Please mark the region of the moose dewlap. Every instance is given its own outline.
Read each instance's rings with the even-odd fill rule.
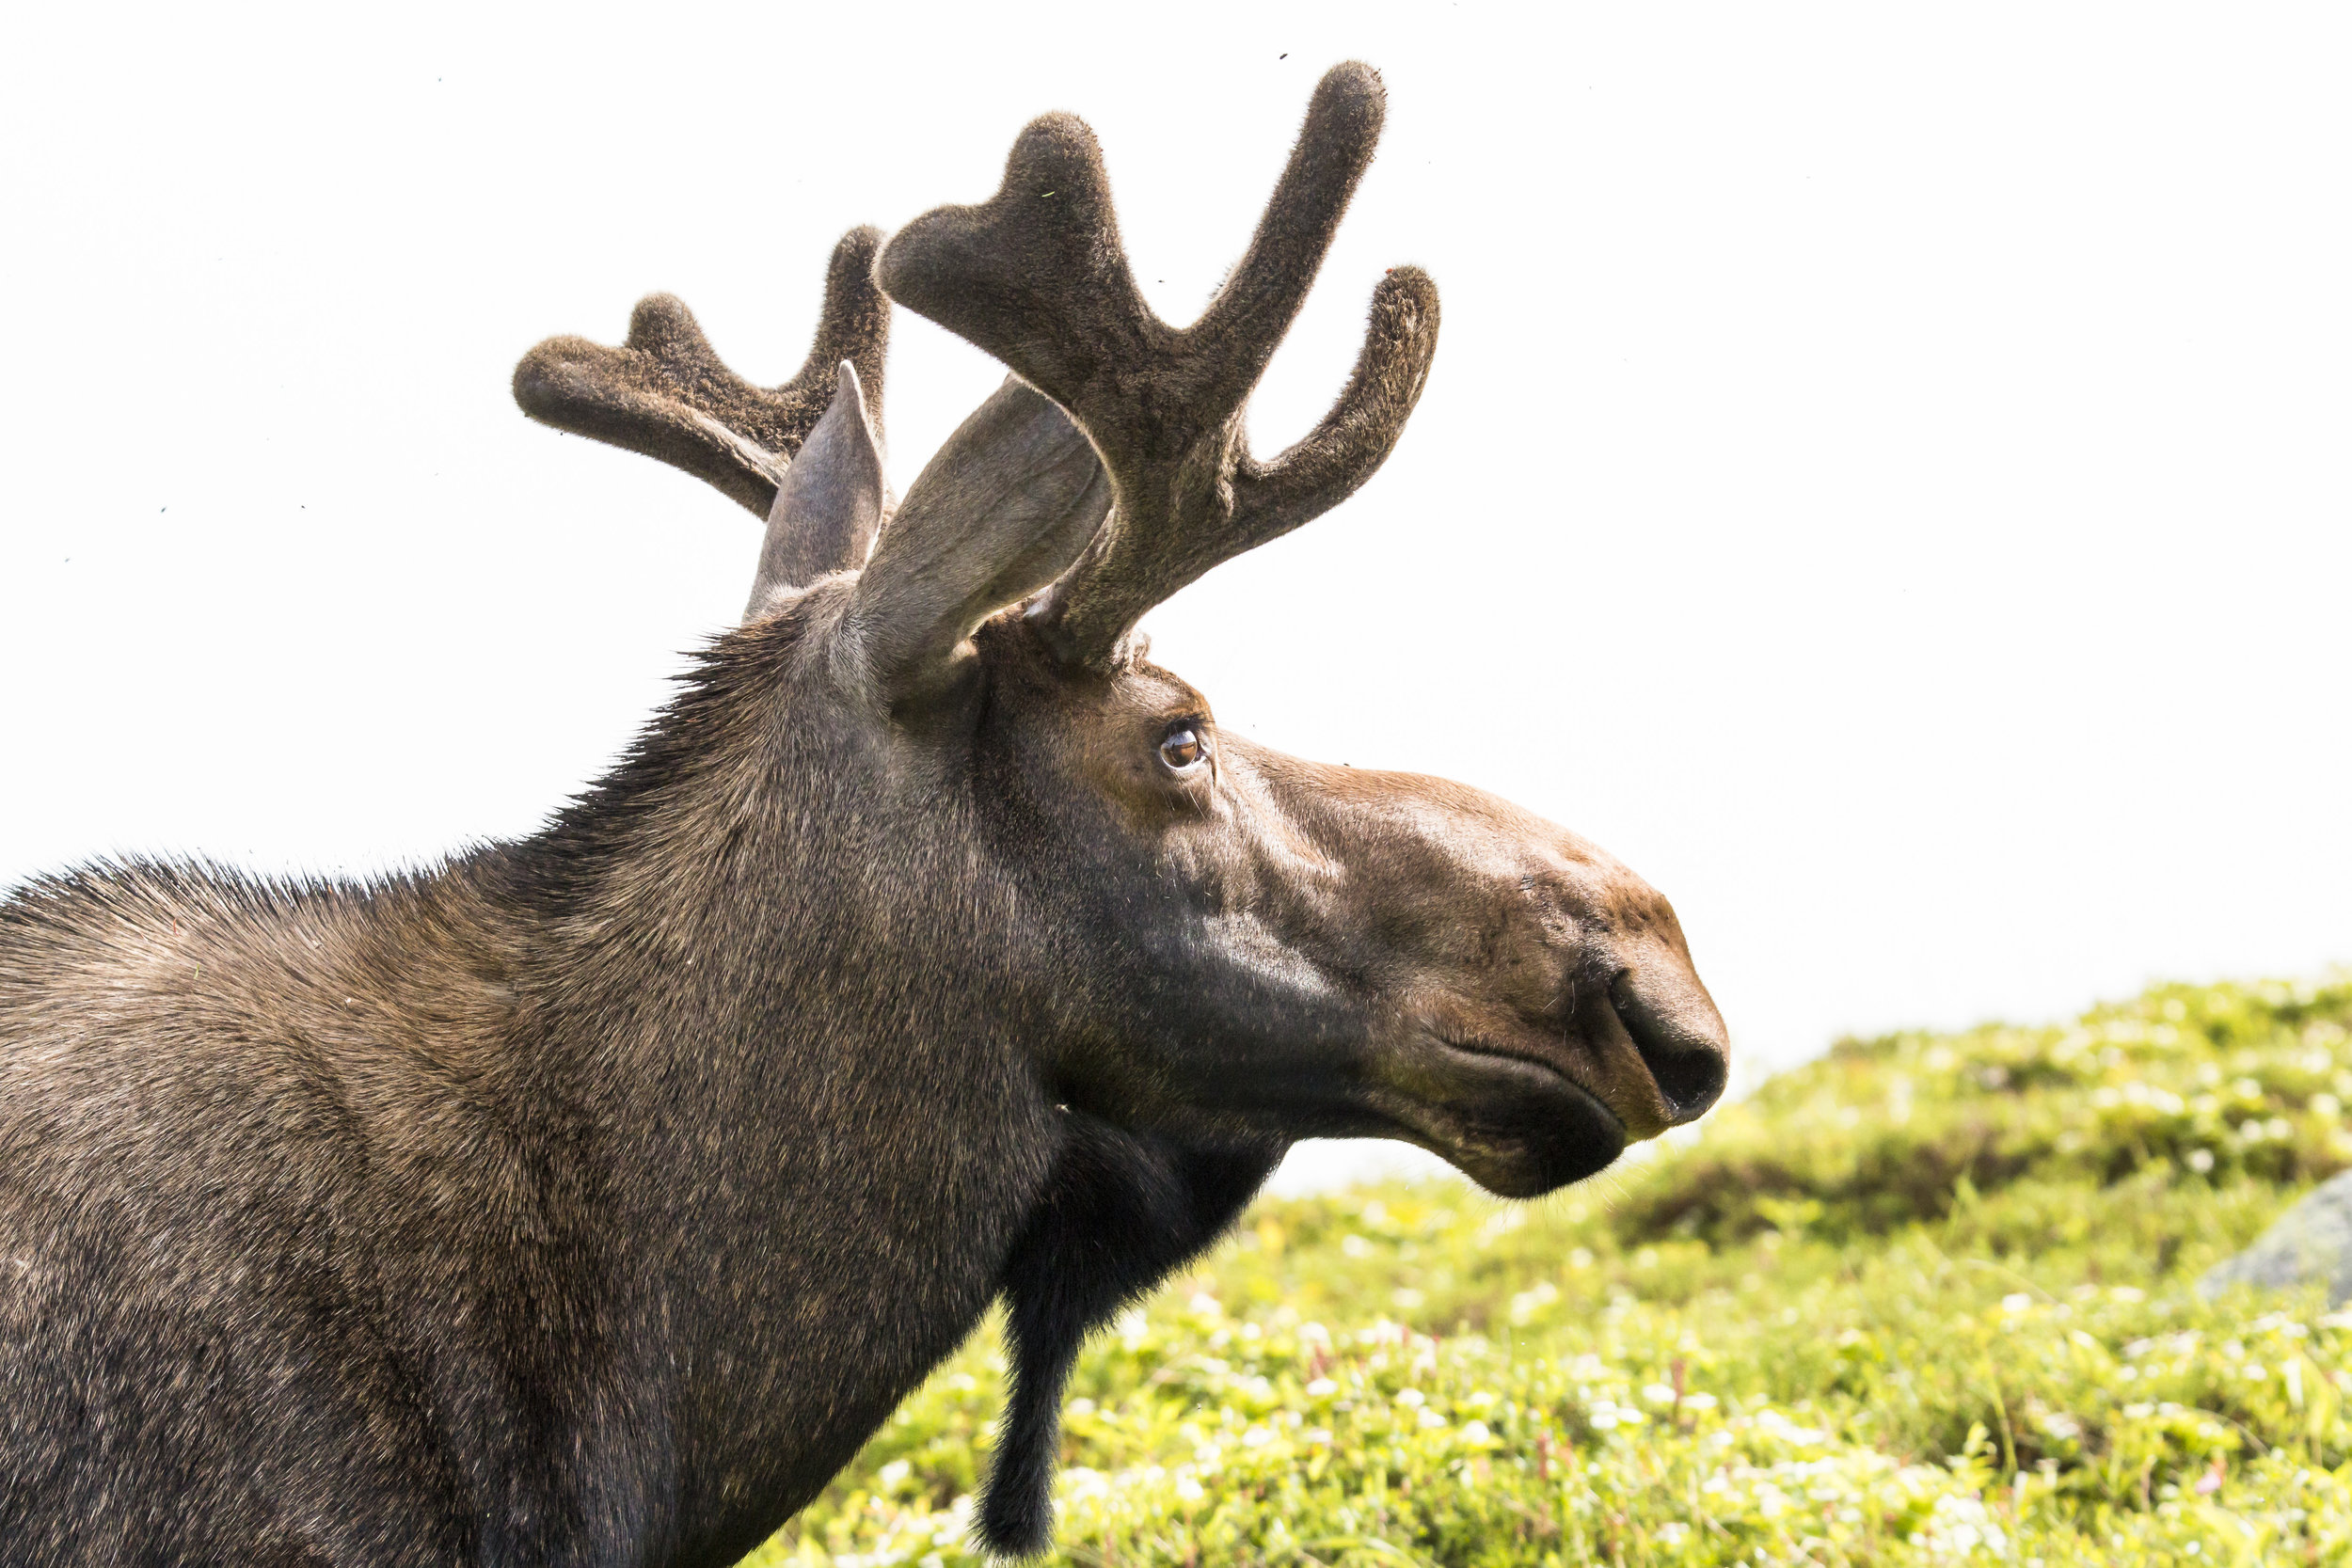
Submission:
[[[731,374],[676,300],[647,299],[621,349],[556,339],[522,360],[514,389],[532,417],[681,467],[767,519],[750,607],[617,768],[533,836],[374,884],[263,882],[201,864],[107,863],[32,882],[0,903],[0,1528],[10,1563],[725,1563],[806,1502],[1002,1293],[1017,1374],[981,1516],[987,1544],[1014,1554],[1044,1544],[1060,1389],[1082,1337],[1219,1235],[1295,1138],[1391,1135],[1434,1149],[1497,1194],[1543,1194],[1711,1104],[1724,1082],[1726,1040],[1667,901],[1600,850],[1528,813],[1461,784],[1301,762],[1220,732],[1203,695],[1141,656],[1138,618],[1216,563],[1316,517],[1364,483],[1392,449],[1425,383],[1439,324],[1435,285],[1406,266],[1378,282],[1358,367],[1322,423],[1271,461],[1243,446],[1242,407],[1298,309],[1373,150],[1384,106],[1376,73],[1350,63],[1325,76],[1257,234],[1200,319],[1176,329],[1151,313],[1127,268],[1094,138],[1066,115],[1026,128],[992,198],[840,242],[809,362],[772,390]],[[880,400],[892,300],[996,355],[1012,373],[896,499],[883,476]]]

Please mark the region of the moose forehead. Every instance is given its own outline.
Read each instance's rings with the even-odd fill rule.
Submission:
[[[1211,813],[1224,768],[1213,710],[1206,696],[1180,676],[1148,660],[1140,639],[1110,668],[1076,667],[1062,662],[1026,627],[1009,616],[976,638],[984,743],[1017,747],[1069,784],[1113,800],[1137,831]],[[1184,773],[1170,769],[1163,759],[1163,744],[1189,730],[1200,749],[1200,766]]]
[[[1213,710],[1207,696],[1172,672],[1149,660],[1147,641],[1137,638],[1118,662],[1107,667],[1073,667],[1057,659],[1043,642],[1008,616],[975,641],[993,697],[1014,704],[1036,722],[1089,737],[1146,732],[1156,735],[1168,724],[1182,721],[1214,723]]]

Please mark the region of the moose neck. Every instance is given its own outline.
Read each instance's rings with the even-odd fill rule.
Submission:
[[[619,770],[508,863],[548,954],[518,1024],[563,1070],[594,1138],[604,1205],[611,1388],[624,1402],[590,1441],[592,1510],[639,1517],[691,1560],[748,1550],[808,1499],[983,1312],[1063,1136],[1018,1024],[1038,1019],[1024,981],[1015,893],[989,872],[947,791],[909,791],[905,757],[880,754],[853,715],[794,696],[802,615],[790,611],[726,638]]]

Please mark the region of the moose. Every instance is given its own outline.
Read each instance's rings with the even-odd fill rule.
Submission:
[[[1064,1382],[1086,1336],[1220,1236],[1295,1139],[1386,1135],[1431,1148],[1497,1196],[1543,1195],[1708,1107],[1725,1083],[1727,1037],[1666,900],[1597,847],[1509,803],[1443,780],[1303,762],[1220,731],[1202,694],[1150,661],[1138,621],[1180,587],[1349,498],[1391,451],[1429,374],[1439,319],[1433,282],[1400,265],[1376,284],[1355,372],[1321,423],[1271,462],[1246,448],[1243,406],[1298,309],[1371,157],[1386,107],[1377,73],[1349,63],[1323,77],[1255,237],[1195,324],[1167,325],[1135,286],[1092,134],[1067,114],[1027,125],[992,198],[839,241],[806,365],[772,390],[731,373],[675,299],[645,299],[621,348],[551,339],[521,360],[514,392],[535,420],[659,458],[707,482],[767,520],[750,603],[616,767],[532,836],[371,882],[260,879],[200,863],[112,862],[31,881],[0,904],[0,1536],[11,1563],[726,1564],[782,1527],[1002,1297],[1013,1374],[977,1526],[999,1554],[1043,1549]],[[884,480],[880,407],[892,301],[969,340],[1010,372],[898,498]]]

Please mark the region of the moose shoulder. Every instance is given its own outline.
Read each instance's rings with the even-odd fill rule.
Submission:
[[[806,1501],[1001,1293],[1016,1376],[980,1521],[995,1550],[1042,1547],[1061,1386],[1083,1336],[1217,1236],[1299,1136],[1392,1135],[1437,1151],[1497,1194],[1540,1195],[1709,1105],[1724,1082],[1725,1037],[1665,900],[1596,847],[1488,795],[1433,779],[1313,766],[1221,734],[1203,696],[1142,655],[1137,620],[1185,582],[1344,499],[1384,461],[1421,391],[1438,335],[1435,287],[1408,267],[1379,283],[1356,373],[1317,429],[1270,462],[1243,448],[1241,409],[1314,277],[1378,135],[1379,79],[1355,64],[1327,75],[1257,235],[1200,320],[1178,330],[1152,316],[1129,276],[1092,136],[1060,115],[1025,131],[993,198],[840,243],[813,353],[793,382],[763,390],[728,372],[675,300],[648,299],[621,349],[556,339],[525,357],[515,391],[534,417],[680,466],[767,518],[750,608],[620,766],[534,837],[373,886],[265,884],[199,865],[120,863],[35,881],[0,904],[0,1537],[12,1562],[719,1564],[749,1550]],[[967,337],[1013,372],[896,500],[883,482],[879,409],[890,300]]]

